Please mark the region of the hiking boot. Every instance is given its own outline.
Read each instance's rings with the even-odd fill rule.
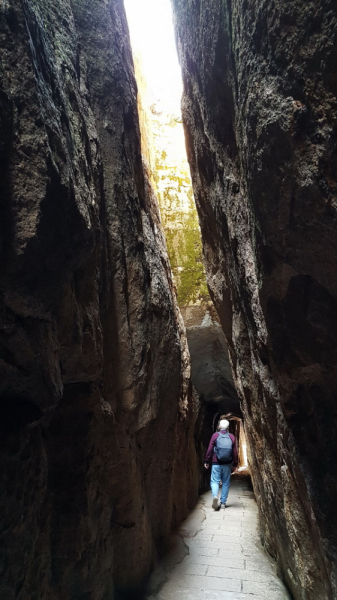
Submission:
[[[225,509],[226,508],[226,504],[225,503],[221,503],[220,507],[221,509]]]
[[[219,504],[218,497],[213,497],[212,503],[212,507],[214,510],[218,510],[219,506]]]

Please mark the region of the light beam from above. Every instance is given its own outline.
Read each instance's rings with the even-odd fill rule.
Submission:
[[[153,98],[153,102],[159,103],[162,110],[173,114],[180,114],[180,106],[182,91],[182,82],[181,71],[178,60],[174,34],[172,9],[170,0],[124,0],[124,4],[128,21],[131,41],[134,55],[140,58],[143,74],[146,80],[148,89]]]

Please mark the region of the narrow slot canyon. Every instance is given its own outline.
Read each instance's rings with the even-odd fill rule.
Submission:
[[[0,600],[337,600],[336,436],[337,432],[337,217],[337,6],[335,0],[255,0],[0,0],[0,479]],[[216,459],[221,440],[230,443],[230,460]]]

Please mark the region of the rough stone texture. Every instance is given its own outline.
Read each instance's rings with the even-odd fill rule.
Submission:
[[[229,412],[242,416],[239,401],[234,385],[225,337],[215,311],[201,306],[181,307],[182,314],[186,328],[188,344],[191,358],[191,375],[193,384],[205,403],[214,406],[210,409],[214,417]]]
[[[198,482],[193,437],[195,410],[189,384],[189,359],[183,325],[176,303],[156,202],[142,165],[135,82],[122,0],[0,0],[0,194],[1,198],[0,449],[1,472],[0,495],[0,597],[9,600],[112,600],[116,593],[138,593],[159,553],[163,552],[171,527],[179,523],[196,500]]]
[[[236,387],[241,398],[250,449],[250,459],[260,514],[262,539],[269,552],[276,557],[281,571],[295,598],[328,600],[337,597],[336,566],[337,549],[336,496],[336,341],[337,337],[336,218],[336,150],[337,34],[336,3],[332,1],[228,0],[173,0],[179,51],[184,81],[183,113],[190,162],[204,245],[208,282],[228,343]]]
[[[149,90],[142,71],[142,65],[135,55],[135,72],[138,90],[138,109],[141,129],[142,151],[144,159],[147,163],[151,181],[157,197],[172,271],[176,288],[179,307],[210,301],[202,255],[202,243],[197,211],[193,195],[190,171],[187,159],[184,132],[178,96],[176,108],[170,104],[166,105],[165,100],[153,103],[154,91]],[[170,10],[170,4],[166,4]]]

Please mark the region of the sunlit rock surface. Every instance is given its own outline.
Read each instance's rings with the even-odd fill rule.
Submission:
[[[144,78],[141,59],[136,54],[135,59],[137,85],[143,156],[148,167],[149,175],[158,200],[171,267],[173,272],[179,306],[199,304],[209,297],[202,255],[202,247],[199,223],[193,193],[189,166],[187,160],[181,113],[173,105],[165,103],[165,98],[156,101]]]
[[[0,501],[0,597],[9,600],[65,600],[69,599],[112,600],[116,590],[130,592],[141,588],[157,555],[164,549],[171,527],[179,523],[196,501],[197,479],[193,434],[195,414],[189,383],[190,366],[183,325],[177,306],[155,197],[142,167],[135,81],[124,13],[120,0],[106,2],[70,0],[14,1],[0,4],[0,47],[2,66],[0,74],[1,318],[0,343],[0,450],[1,472]]]
[[[281,571],[295,598],[331,600],[337,596],[336,577],[336,387],[337,292],[336,283],[336,170],[337,164],[336,151],[336,4],[330,1],[306,2],[299,0],[289,3],[259,0],[255,3],[188,0],[173,0],[179,51],[184,80],[183,114],[195,195],[201,222],[208,281],[227,340],[234,370],[235,384],[241,398],[249,444],[254,486],[259,505],[262,539],[267,548],[277,559]]]

